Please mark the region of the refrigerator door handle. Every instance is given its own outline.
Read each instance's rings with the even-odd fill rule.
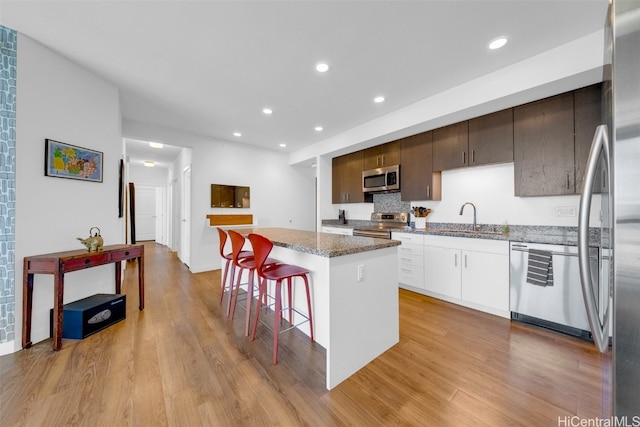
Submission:
[[[597,304],[593,289],[589,258],[589,224],[593,183],[596,176],[599,156],[602,150],[607,166],[607,170],[610,170],[610,158],[607,125],[601,125],[596,128],[587,164],[587,168],[580,200],[578,224],[578,249],[579,267],[582,291],[588,319],[594,341],[601,354],[606,352],[608,347],[609,316],[609,307],[608,303],[602,324],[600,321]],[[607,289],[606,295],[610,295]]]

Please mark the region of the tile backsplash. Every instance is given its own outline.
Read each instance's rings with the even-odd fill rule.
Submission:
[[[406,202],[401,200],[401,192],[395,192],[393,193],[382,193],[373,195],[374,209],[375,212],[410,212],[411,209],[410,202]]]

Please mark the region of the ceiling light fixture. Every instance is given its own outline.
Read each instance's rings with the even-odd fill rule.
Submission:
[[[144,166],[147,167],[155,167],[155,163],[154,161],[150,161],[146,160],[148,161],[144,161]]]
[[[239,132],[234,132],[233,135],[237,137],[241,137],[243,135]]]
[[[318,63],[316,66],[316,70],[321,73],[323,73],[329,70],[329,68],[328,64],[324,63]]]
[[[324,129],[323,128],[322,126],[317,126],[313,129],[315,129],[315,131],[320,132]]]
[[[278,145],[282,148],[285,148],[286,146],[286,144],[285,143],[281,143]]]
[[[268,108],[263,108],[263,113],[267,115],[271,115],[273,113],[272,109]]]
[[[505,37],[501,37],[494,40],[489,44],[489,48],[492,50],[494,50],[498,49],[502,47],[507,44],[507,40]]]
[[[376,103],[380,103],[384,102],[385,98],[382,96],[378,96],[374,98],[374,102]]]
[[[149,142],[149,146],[152,148],[161,149],[163,148],[163,144],[161,143],[153,142]]]

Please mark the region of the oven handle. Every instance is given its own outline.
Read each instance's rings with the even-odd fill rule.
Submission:
[[[385,239],[391,239],[390,232],[381,232],[362,230],[354,230],[353,232],[353,236],[362,237],[367,237]]]

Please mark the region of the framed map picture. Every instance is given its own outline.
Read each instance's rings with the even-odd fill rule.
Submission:
[[[80,147],[49,139],[45,139],[45,176],[75,179],[87,181],[99,182],[103,182],[103,153],[85,148]]]

